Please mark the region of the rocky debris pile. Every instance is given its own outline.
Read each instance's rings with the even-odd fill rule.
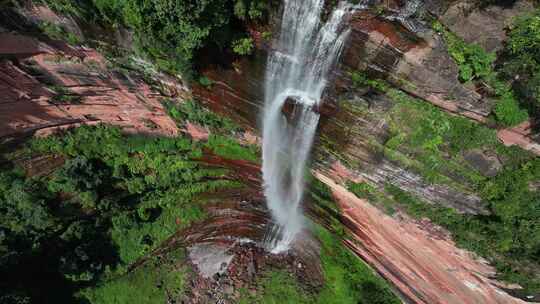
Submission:
[[[257,283],[257,279],[274,270],[286,271],[295,277],[298,282],[309,292],[315,292],[322,287],[323,279],[318,267],[312,267],[320,262],[306,261],[305,256],[295,250],[288,253],[272,254],[253,242],[237,244],[227,252],[234,256],[223,273],[217,272],[211,277],[207,278],[198,273],[193,274],[188,284],[189,288],[179,303],[189,304],[202,303],[237,303],[247,293],[252,296],[261,292],[260,287]]]

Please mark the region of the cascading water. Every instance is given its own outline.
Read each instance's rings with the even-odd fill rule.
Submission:
[[[303,227],[303,218],[300,206],[304,190],[304,180],[305,168],[319,119],[317,111],[327,81],[326,77],[338,58],[348,33],[341,24],[351,7],[346,1],[340,3],[326,23],[321,22],[321,16],[323,12],[324,0],[284,0],[283,14],[279,36],[274,46],[275,51],[270,56],[267,64],[265,88],[265,105],[263,121],[263,175],[265,186],[265,196],[275,224],[267,236],[267,247],[274,252],[280,252],[288,249],[290,244]],[[294,121],[288,121],[282,114],[282,109],[287,99],[294,99],[296,103]]]

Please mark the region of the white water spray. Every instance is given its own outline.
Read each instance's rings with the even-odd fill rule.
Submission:
[[[267,66],[265,88],[265,104],[263,124],[263,174],[267,203],[273,217],[275,224],[267,237],[267,245],[272,252],[279,252],[287,250],[297,234],[303,228],[303,218],[300,205],[303,196],[305,168],[320,116],[315,109],[319,107],[322,94],[326,85],[328,73],[338,59],[348,32],[342,25],[344,18],[352,7],[344,2],[340,3],[326,23],[321,22],[324,0],[284,0],[284,7],[280,33],[274,47],[275,51],[270,55]],[[288,98],[295,99],[296,105],[292,121],[288,121],[282,114],[282,109]]]

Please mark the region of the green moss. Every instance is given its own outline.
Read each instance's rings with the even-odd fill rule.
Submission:
[[[355,255],[348,249],[341,244],[341,240],[337,238],[329,232],[321,227],[317,226],[314,229],[321,243],[321,261],[323,269],[324,277],[326,283],[323,289],[316,297],[315,303],[338,303],[342,304],[349,303],[353,304],[360,303],[385,304],[400,303],[400,301],[391,291],[384,281],[379,277]]]
[[[43,22],[38,25],[43,32],[43,33],[53,39],[65,41],[72,45],[78,45],[82,43],[82,39],[73,33],[68,31],[63,27],[59,25],[47,22]]]

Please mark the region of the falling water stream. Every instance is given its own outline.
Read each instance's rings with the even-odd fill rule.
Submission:
[[[318,110],[329,72],[338,59],[348,32],[343,23],[351,6],[344,1],[339,4],[325,23],[321,19],[324,7],[324,0],[284,0],[283,13],[279,35],[273,46],[274,51],[269,57],[266,70],[265,91],[265,107],[263,115],[263,174],[267,203],[272,215],[274,224],[268,233],[266,243],[271,252],[281,252],[287,250],[297,234],[301,231],[304,222],[300,204],[303,196],[305,170],[319,119]],[[282,113],[284,105],[292,100],[295,104],[293,119],[286,119]]]

